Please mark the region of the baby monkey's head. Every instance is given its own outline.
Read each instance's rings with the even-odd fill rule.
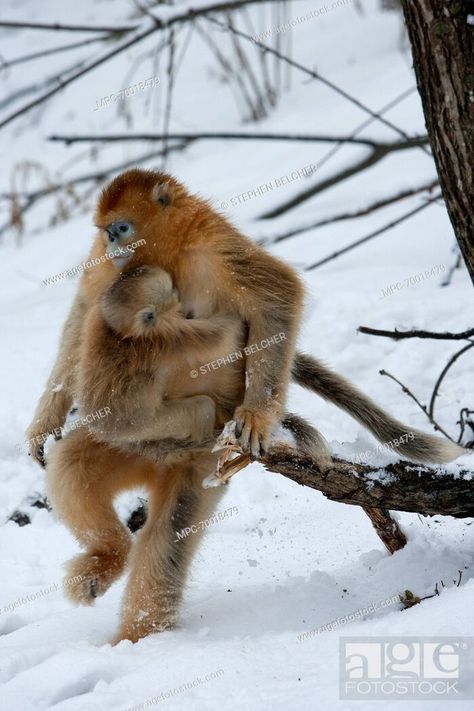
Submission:
[[[180,308],[177,290],[173,288],[172,280],[168,273],[157,267],[143,266],[120,275],[101,297],[101,308],[104,319],[115,332],[123,337],[137,338],[144,337],[152,338],[159,335],[167,320],[166,316],[174,316],[180,313]]]

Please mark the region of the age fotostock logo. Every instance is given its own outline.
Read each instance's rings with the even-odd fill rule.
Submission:
[[[472,671],[474,663],[474,637],[340,637],[340,699],[359,700],[363,699],[374,700],[388,699],[407,700],[421,699],[458,700],[474,698],[474,680]]]

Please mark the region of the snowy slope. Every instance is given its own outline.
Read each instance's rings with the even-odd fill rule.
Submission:
[[[72,608],[60,589],[63,563],[77,551],[77,544],[51,513],[21,503],[44,487],[42,471],[17,451],[55,356],[60,331],[76,287],[76,279],[44,287],[42,280],[75,265],[86,256],[93,237],[91,210],[100,187],[88,185],[90,196],[61,225],[49,226],[55,198],[41,202],[27,214],[24,235],[5,232],[0,249],[3,263],[8,265],[1,287],[0,399],[0,557],[3,582],[0,591],[0,710],[119,711],[162,704],[168,709],[279,711],[305,708],[372,709],[371,701],[350,702],[338,700],[338,645],[340,636],[474,636],[473,571],[474,531],[470,521],[398,515],[410,541],[404,550],[389,557],[360,509],[330,502],[254,464],[233,479],[219,508],[238,507],[238,514],[211,527],[193,564],[178,630],[112,648],[109,642],[116,628],[123,580],[90,609]],[[473,290],[465,269],[456,271],[450,288],[440,288],[440,276],[383,297],[387,286],[439,265],[450,265],[453,233],[444,208],[436,203],[399,227],[313,272],[303,272],[304,267],[421,204],[415,197],[367,216],[307,232],[268,248],[301,269],[309,291],[300,345],[327,361],[404,421],[428,431],[426,418],[395,384],[377,373],[383,367],[405,383],[426,403],[439,372],[459,345],[428,341],[396,343],[355,333],[359,325],[460,330],[472,326]],[[170,153],[166,168],[209,199],[252,237],[269,239],[294,227],[368,205],[375,200],[436,177],[431,157],[418,149],[393,154],[369,170],[272,221],[258,217],[306,187],[304,178],[237,205],[230,199],[320,160],[330,148],[321,144],[217,142],[196,142],[184,153]],[[45,140],[53,133],[125,132],[129,129],[113,109],[93,110],[99,98],[128,85],[127,71],[152,40],[105,65],[54,98],[49,108],[14,122],[0,132],[3,166],[0,191],[9,192],[18,162],[38,161],[51,179],[81,175],[141,155],[148,145],[112,144],[96,155],[84,145],[70,148]],[[375,2],[367,0],[361,16],[351,4],[299,25],[293,32],[294,56],[377,110],[414,84],[410,56],[399,49],[399,21],[395,14],[378,12]],[[171,118],[172,130],[244,130],[229,89],[214,76],[214,60],[199,37],[193,37],[180,69]],[[294,70],[292,84],[271,116],[249,131],[349,134],[367,115],[319,83]],[[62,3],[58,0],[6,0],[2,5],[4,19],[120,24],[135,21],[127,0],[111,2]],[[345,414],[292,386],[290,407],[315,422],[336,451],[349,457],[374,447],[376,442]],[[442,389],[438,411],[439,423],[454,435],[460,407],[472,403],[471,354],[458,361]],[[164,64],[156,71],[163,81],[153,95],[134,98],[132,131],[159,129],[164,101]],[[63,59],[51,58],[6,71],[2,78],[5,97],[60,69]],[[51,35],[24,30],[9,33],[1,28],[2,56],[8,59],[49,46]],[[417,94],[413,94],[385,116],[412,135],[424,132],[423,118]],[[346,146],[319,170],[322,180],[366,154],[363,146]],[[393,598],[408,589],[421,597],[434,594],[436,584],[441,594],[405,611]],[[389,142],[398,138],[390,129],[374,122],[362,135]],[[320,628],[372,605],[376,610],[323,632]],[[31,516],[32,524],[20,527],[7,519],[19,506]],[[435,701],[404,701],[403,709],[432,709]],[[149,61],[139,68],[133,81],[155,74]],[[260,31],[265,30],[265,15],[257,8],[250,10]],[[315,8],[314,3],[296,2],[294,17]],[[40,172],[28,179],[26,190],[43,187]],[[89,55],[87,48],[67,54],[70,63]],[[134,505],[135,493],[120,503],[123,513]],[[459,701],[455,709],[471,709],[473,701]],[[188,682],[192,687],[170,696],[170,692]],[[392,700],[386,707],[398,711],[401,703]],[[2,202],[1,222],[6,219],[6,202]],[[472,466],[468,455],[458,465]]]

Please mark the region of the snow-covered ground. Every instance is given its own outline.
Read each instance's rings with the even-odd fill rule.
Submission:
[[[55,356],[60,330],[78,282],[73,279],[45,287],[41,281],[79,263],[86,256],[93,237],[91,209],[99,189],[94,186],[83,206],[71,210],[70,220],[49,226],[55,199],[41,202],[26,214],[24,234],[4,233],[0,254],[6,267],[0,295],[1,343],[0,526],[0,648],[0,710],[106,711],[145,708],[212,710],[367,709],[373,701],[339,701],[339,637],[344,636],[474,636],[473,575],[474,530],[471,521],[398,515],[409,541],[405,549],[389,557],[360,508],[340,505],[253,465],[232,479],[219,510],[237,506],[238,512],[210,528],[194,562],[186,591],[179,629],[115,647],[108,644],[116,629],[123,580],[91,608],[74,608],[61,592],[62,564],[78,550],[72,536],[46,510],[28,507],[25,499],[44,488],[42,471],[17,451]],[[405,422],[429,430],[426,418],[392,381],[379,375],[381,367],[396,375],[425,403],[444,364],[460,344],[428,341],[394,341],[357,334],[358,325],[464,330],[472,325],[473,290],[466,270],[457,270],[449,288],[440,288],[442,274],[384,296],[389,285],[452,261],[453,232],[443,206],[436,203],[393,230],[317,270],[304,273],[304,267],[421,204],[418,196],[358,219],[307,232],[268,248],[302,270],[309,291],[300,345],[330,363]],[[236,197],[321,160],[329,146],[313,143],[212,142],[199,142],[168,157],[167,169],[226,211],[231,219],[254,239],[266,238],[356,208],[436,177],[432,159],[418,148],[393,154],[370,169],[271,221],[257,218],[310,185],[316,177],[302,178],[244,202]],[[164,103],[165,62],[157,70],[148,60],[128,79],[130,66],[156,40],[152,38],[57,94],[49,105],[1,129],[2,192],[25,189],[14,166],[29,160],[43,167],[50,178],[71,177],[131,159],[146,151],[147,144],[113,144],[96,154],[84,144],[70,148],[45,140],[53,133],[126,132],[129,128],[112,107],[93,111],[101,97],[156,74],[161,85],[129,100],[134,131],[160,129]],[[377,111],[414,83],[410,55],[400,49],[400,25],[397,13],[380,13],[374,0],[366,0],[363,15],[351,3],[299,24],[293,31],[293,55]],[[367,115],[324,86],[294,69],[291,84],[271,116],[257,125],[242,124],[228,86],[216,77],[215,62],[204,43],[194,35],[181,65],[171,113],[172,131],[230,130],[349,134]],[[63,3],[58,0],[3,0],[3,19],[100,24],[130,24],[133,5],[126,0]],[[336,451],[349,456],[375,448],[375,441],[343,413],[293,386],[289,406],[314,421]],[[472,405],[471,354],[457,362],[443,386],[437,412],[441,425],[454,435],[460,407]],[[5,98],[93,52],[89,47],[6,70],[2,77]],[[3,60],[86,37],[0,29]],[[411,135],[424,132],[421,107],[415,92],[385,115]],[[352,145],[341,150],[315,174],[322,180],[365,155],[367,148]],[[405,611],[394,598],[408,589],[420,597],[434,594],[436,586],[441,593]],[[397,134],[375,121],[362,135],[386,141],[397,140]],[[387,709],[429,709],[436,701],[386,701]],[[21,527],[7,518],[19,507],[30,515],[32,524]],[[292,16],[304,15],[323,3],[295,2]],[[251,8],[259,33],[267,29],[270,15]],[[3,118],[34,95],[27,94],[0,110]],[[27,191],[43,186],[40,170],[26,182]],[[119,502],[124,515],[135,505],[136,493]],[[457,702],[456,709],[472,709],[473,700]],[[6,203],[1,202],[0,220],[7,220]],[[473,466],[467,455],[459,465]]]

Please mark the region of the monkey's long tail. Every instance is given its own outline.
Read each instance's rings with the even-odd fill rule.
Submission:
[[[465,449],[447,439],[424,433],[408,426],[395,419],[343,377],[333,372],[315,358],[306,354],[297,353],[292,368],[293,379],[301,386],[313,392],[342,409],[365,427],[381,442],[387,445],[402,456],[420,462],[446,463],[466,453]],[[398,447],[394,441],[399,441]]]
[[[319,431],[306,420],[302,417],[293,413],[285,413],[281,421],[281,426],[292,433],[299,451],[312,457],[321,464],[325,462],[329,464],[331,460],[329,449],[326,441]]]

